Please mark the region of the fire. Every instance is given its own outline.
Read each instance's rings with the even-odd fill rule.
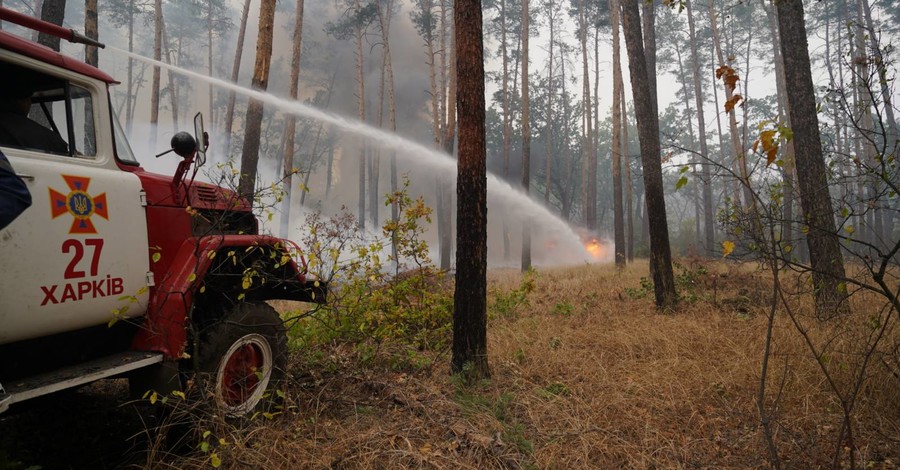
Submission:
[[[595,261],[601,261],[605,259],[606,255],[606,249],[600,241],[594,238],[585,243],[585,248]]]

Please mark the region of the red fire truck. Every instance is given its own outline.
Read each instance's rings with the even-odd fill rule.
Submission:
[[[260,234],[257,221],[247,200],[230,190],[193,179],[205,159],[207,141],[200,114],[195,118],[194,135],[182,132],[172,137],[172,149],[182,158],[174,175],[152,174],[140,166],[111,107],[108,89],[118,82],[97,68],[2,30],[0,42],[0,148],[32,194],[32,206],[0,233],[0,412],[33,398],[108,377],[129,377],[133,393],[141,395],[150,389],[165,394],[186,384],[205,383],[215,404],[228,416],[242,416],[254,410],[277,384],[285,366],[286,334],[280,316],[265,300],[278,299],[323,303],[327,288],[307,273],[306,264],[294,242]],[[0,7],[0,19],[77,42],[102,45],[69,30]]]

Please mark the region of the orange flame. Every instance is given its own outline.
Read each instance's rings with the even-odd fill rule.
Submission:
[[[596,239],[592,239],[585,243],[585,248],[597,262],[605,259],[606,253],[606,249],[600,241]]]

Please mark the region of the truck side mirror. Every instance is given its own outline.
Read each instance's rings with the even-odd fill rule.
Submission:
[[[198,112],[194,118],[194,134],[197,144],[197,150],[198,154],[197,157],[198,161],[201,166],[205,163],[206,158],[205,153],[209,146],[209,138],[208,133],[205,132],[202,113]]]
[[[171,147],[174,151],[177,154],[183,158],[189,158],[197,149],[197,143],[193,136],[186,132],[178,132],[171,138]]]

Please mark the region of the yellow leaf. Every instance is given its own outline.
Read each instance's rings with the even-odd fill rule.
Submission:
[[[727,241],[727,240],[722,242],[723,252],[723,258],[728,256],[733,252],[735,245],[732,241]]]
[[[187,281],[189,282],[193,282],[195,279],[196,281],[196,273],[192,273],[188,276]]]
[[[211,462],[210,460],[211,465],[215,468],[219,468],[221,465],[221,460],[217,454],[212,452],[211,457]]]
[[[152,258],[153,263],[159,262],[161,258],[161,254],[159,253],[153,253]]]
[[[186,399],[186,394],[185,396],[184,392],[177,390],[171,392],[173,396],[174,396],[178,397],[182,399]]]
[[[158,399],[158,394],[154,391],[155,392],[151,393],[149,400],[151,404],[156,404],[156,403]]]
[[[147,292],[148,291],[148,287],[146,286],[142,286],[136,293],[136,295],[141,295]]]

